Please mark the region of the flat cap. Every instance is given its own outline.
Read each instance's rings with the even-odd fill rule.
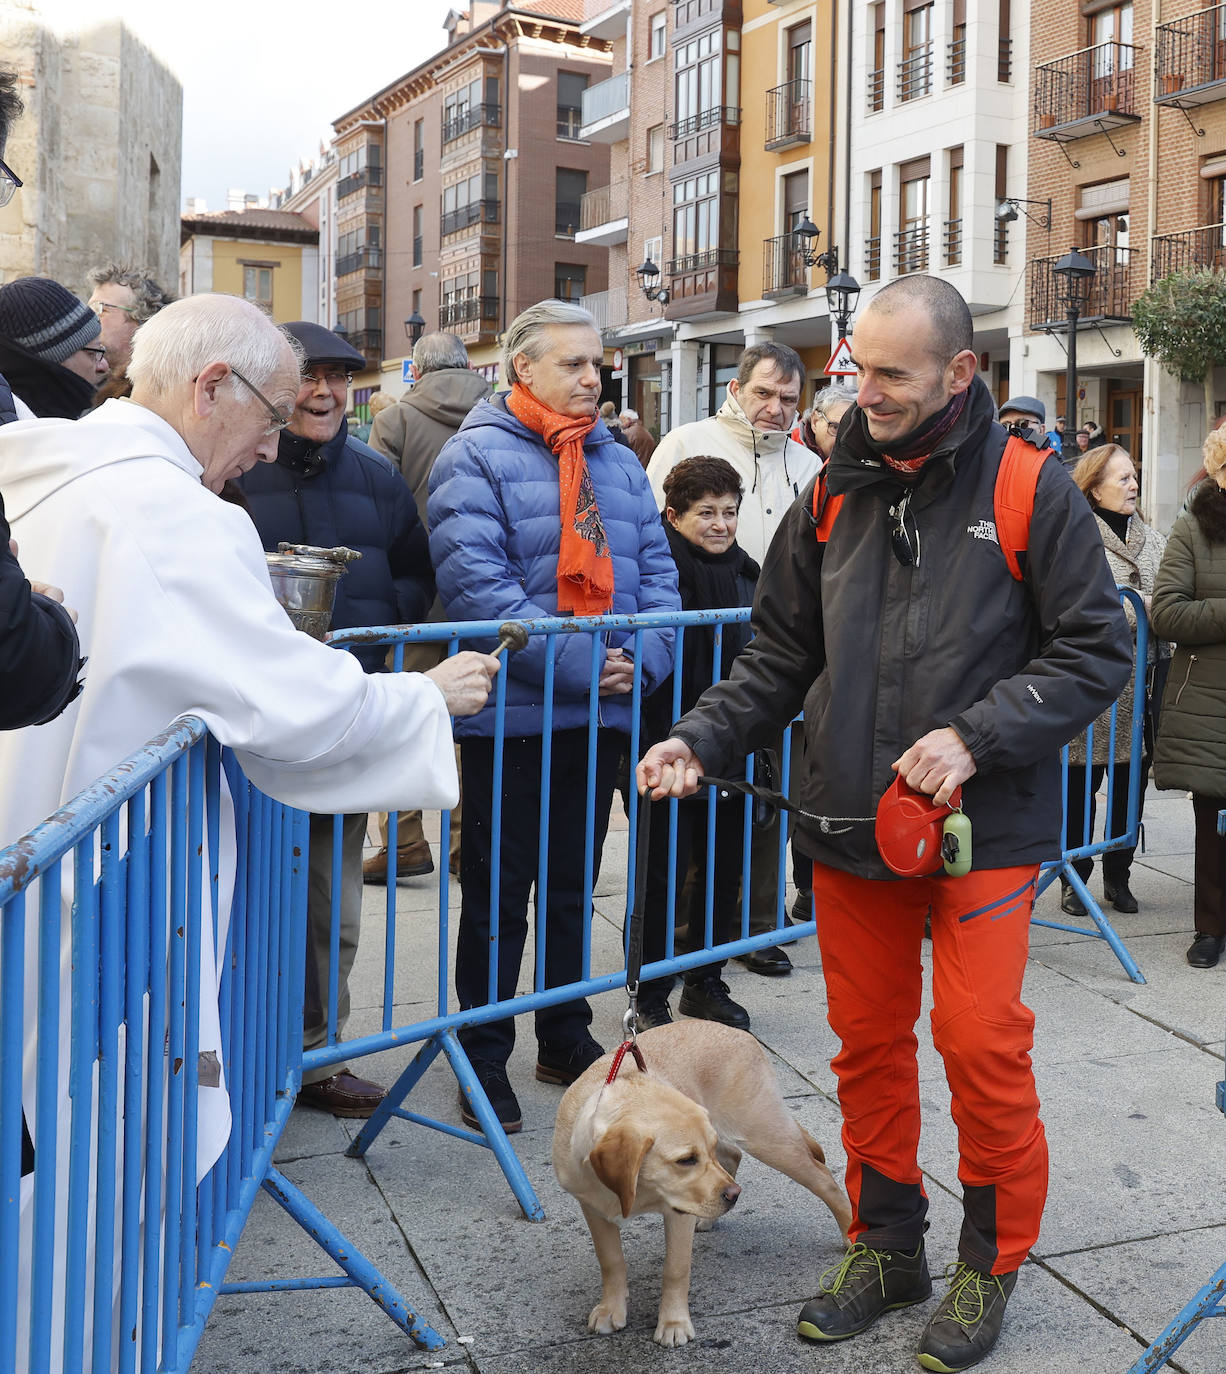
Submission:
[[[341,364],[352,371],[364,369],[366,365],[365,357],[338,333],[314,322],[295,321],[284,325],[285,331],[296,339],[305,352],[307,365],[333,362]]]
[[[1035,397],[1026,395],[1012,396],[1000,407],[999,415],[1014,412],[1034,417],[1041,423],[1046,424],[1046,415],[1045,406]]]

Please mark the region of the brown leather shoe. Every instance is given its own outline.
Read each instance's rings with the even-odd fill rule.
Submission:
[[[350,1118],[369,1118],[389,1091],[374,1082],[358,1078],[345,1068],[326,1079],[301,1086],[297,1101],[328,1112],[337,1117]]]
[[[397,879],[426,875],[434,872],[434,863],[428,843],[422,841],[397,849],[396,875]],[[384,885],[387,877],[388,853],[387,848],[382,848],[362,864],[363,882],[367,884]]]

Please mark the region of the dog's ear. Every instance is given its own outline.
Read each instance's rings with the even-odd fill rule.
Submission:
[[[623,1218],[628,1217],[635,1200],[638,1175],[645,1155],[654,1142],[654,1137],[635,1130],[629,1122],[621,1121],[611,1127],[591,1151],[589,1161],[598,1180],[618,1197]]]

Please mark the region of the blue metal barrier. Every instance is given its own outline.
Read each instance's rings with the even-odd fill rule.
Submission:
[[[306,1198],[272,1166],[272,1155],[300,1085],[307,817],[255,791],[195,717],[183,717],[33,831],[0,852],[0,1370],[186,1371],[218,1294],[274,1288],[361,1286],[420,1344],[437,1349],[443,1342]],[[225,1271],[260,1187],[275,1197],[343,1268],[344,1276],[224,1285]]]
[[[1095,723],[1085,730],[1086,764],[1081,809],[1084,820],[1081,836],[1069,835],[1067,819],[1070,779],[1069,748],[1062,749],[1062,793],[1065,799],[1064,846],[1060,857],[1041,866],[1036,898],[1056,879],[1068,884],[1080,900],[1093,926],[1087,927],[1033,917],[1034,925],[1095,937],[1106,941],[1133,982],[1143,985],[1146,981],[1136,962],[1074,865],[1078,860],[1100,858],[1110,852],[1138,846],[1140,803],[1146,784],[1144,757],[1144,732],[1149,634],[1147,614],[1141,596],[1130,588],[1119,587],[1120,603],[1132,605],[1136,616],[1133,711],[1125,726],[1130,731],[1127,767],[1127,817],[1124,830],[1112,834],[1112,820],[1117,785],[1117,702],[1109,712],[1107,759],[1105,766],[1106,801],[1104,809],[1103,840],[1092,840],[1092,763],[1094,756]]]

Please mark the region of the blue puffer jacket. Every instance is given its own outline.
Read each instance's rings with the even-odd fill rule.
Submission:
[[[265,550],[275,551],[279,540],[325,547],[348,546],[363,554],[338,582],[332,630],[425,621],[434,593],[428,542],[409,488],[388,460],[347,434],[344,420],[336,436],[318,449],[285,432],[276,463],[260,463],[239,480]],[[356,649],[355,653],[368,673],[384,667],[386,648]]]
[[[541,439],[505,409],[505,393],[478,403],[441,451],[430,476],[428,511],[431,553],[446,620],[460,621],[540,618],[557,614],[557,566],[560,538],[558,464]],[[586,459],[612,555],[614,575],[614,614],[680,609],[676,573],[648,481],[634,453],[616,442],[600,421],[585,442]],[[503,658],[508,673],[506,733],[518,737],[542,733],[546,637],[533,636],[528,647]],[[590,634],[566,634],[556,639],[554,730],[587,724],[592,645]],[[643,691],[650,692],[672,671],[673,633],[671,629],[645,632],[641,644]],[[631,716],[630,695],[601,698],[600,723],[629,732]],[[495,716],[490,705],[477,715],[455,722],[458,736],[492,736]],[[601,632],[606,645],[633,651],[634,635],[624,632]]]

